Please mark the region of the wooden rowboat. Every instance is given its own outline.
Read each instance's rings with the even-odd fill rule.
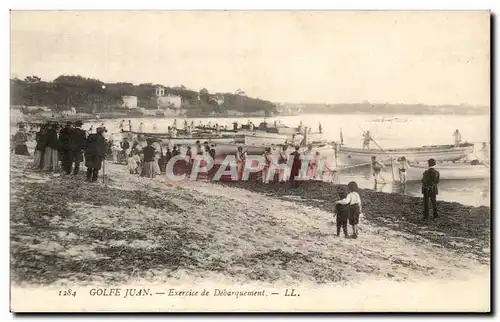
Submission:
[[[461,180],[484,179],[490,178],[491,172],[489,165],[479,164],[474,165],[469,162],[458,162],[456,163],[439,163],[434,167],[440,174],[440,180]],[[423,173],[428,167],[424,164],[412,164],[406,171],[406,181],[421,181]],[[399,170],[398,163],[394,162],[392,167],[393,174],[396,181],[399,181]]]
[[[390,165],[390,158],[396,159],[403,156],[410,162],[426,162],[428,159],[433,158],[438,162],[443,161],[456,161],[461,159],[474,152],[474,145],[470,143],[464,143],[457,147],[450,145],[442,145],[426,146],[414,148],[403,148],[389,149],[382,151],[379,149],[363,149],[346,147],[341,145],[338,146],[337,154],[338,162],[345,165],[351,165],[369,163],[371,162],[371,157],[374,156],[380,161]]]

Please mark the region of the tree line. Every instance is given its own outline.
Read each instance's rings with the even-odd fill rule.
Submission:
[[[276,111],[276,106],[272,102],[246,96],[240,89],[235,93],[210,93],[205,88],[199,91],[191,90],[182,85],[175,87],[164,86],[160,84],[146,83],[136,85],[126,82],[106,83],[99,80],[78,75],[60,75],[52,81],[45,81],[36,76],[29,76],[23,79],[11,78],[11,105],[36,106],[45,106],[57,111],[66,110],[72,107],[83,109],[87,112],[103,110],[122,107],[122,96],[138,96],[138,106],[151,109],[157,108],[156,97],[156,88],[161,85],[165,90],[165,94],[176,95],[182,97],[183,107],[187,109],[198,109],[204,112],[223,112],[228,109],[243,112],[265,111],[267,113]]]

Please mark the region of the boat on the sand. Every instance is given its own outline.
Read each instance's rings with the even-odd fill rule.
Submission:
[[[448,162],[446,163],[439,163],[434,167],[440,174],[440,180],[462,180],[485,179],[490,178],[492,172],[488,164],[473,164],[470,162]],[[429,168],[423,163],[421,164],[411,164],[406,171],[406,181],[420,181],[422,178],[423,172]],[[394,162],[392,166],[391,166],[395,181],[399,181],[399,170],[398,163]]]
[[[282,145],[266,145],[258,144],[252,145],[229,143],[220,143],[215,145],[216,154],[217,156],[234,155],[236,152],[238,147],[241,146],[245,152],[249,155],[262,155],[265,151],[265,147],[270,147],[273,155],[278,155],[281,150],[282,152]],[[313,144],[312,149],[313,153],[320,152],[321,155],[326,157],[326,158],[334,160],[335,156],[335,150],[334,146],[326,144]],[[290,145],[285,152],[289,155],[296,150],[295,149],[294,146]],[[308,147],[302,146],[299,150],[299,152],[303,152]]]
[[[337,156],[339,163],[346,165],[367,164],[371,162],[371,157],[375,156],[377,160],[386,164],[391,164],[390,160],[404,156],[408,162],[426,162],[428,159],[433,158],[438,162],[443,161],[457,161],[474,152],[474,145],[470,143],[464,143],[457,147],[453,145],[441,145],[425,146],[413,148],[403,148],[387,149],[383,151],[379,149],[364,149],[347,147],[342,145],[338,145]]]
[[[242,143],[248,145],[252,145],[259,144],[263,145],[270,144],[283,144],[287,141],[288,137],[287,135],[283,135],[275,133],[271,133],[263,131],[258,131],[242,130],[237,132],[234,137],[235,143]]]
[[[235,138],[214,134],[209,134],[184,136],[184,135],[173,136],[166,133],[150,133],[129,131],[125,131],[121,130],[123,135],[128,135],[139,136],[156,139],[160,140],[166,143],[170,143],[173,145],[192,145],[199,141],[202,143],[206,142],[213,143],[233,143]]]

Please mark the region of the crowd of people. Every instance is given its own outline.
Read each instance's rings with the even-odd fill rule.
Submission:
[[[92,182],[97,180],[99,171],[106,154],[106,141],[103,135],[105,128],[99,126],[96,130],[96,133],[87,134],[82,128],[83,122],[77,121],[74,123],[70,122],[66,122],[64,126],[56,122],[48,122],[40,125],[37,131],[31,128],[30,132],[35,132],[35,138],[36,144],[34,154],[34,159],[32,167],[39,170],[49,172],[58,172],[62,170],[65,175],[79,175],[80,165],[84,160],[87,168],[87,180]],[[21,123],[18,127],[18,130],[13,139],[14,153],[22,155],[29,155],[27,144],[29,138],[29,134],[26,130],[25,124]]]

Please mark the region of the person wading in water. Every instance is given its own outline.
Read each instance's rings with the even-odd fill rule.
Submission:
[[[424,171],[422,179],[422,189],[424,208],[424,212],[423,219],[427,219],[429,215],[429,199],[431,203],[433,210],[433,219],[438,218],[437,200],[436,200],[438,193],[438,186],[440,177],[440,173],[433,168],[436,164],[435,160],[431,158],[428,161],[429,170]]]
[[[383,178],[381,174],[381,170],[385,168],[383,164],[378,161],[377,161],[375,156],[370,157],[372,161],[372,165],[371,165],[373,173],[375,186],[375,188],[381,179],[385,185],[386,182],[384,178]]]
[[[409,166],[409,165],[405,157],[403,156],[398,159],[399,165],[399,173],[400,183],[402,184],[406,184],[406,171],[408,170]]]

